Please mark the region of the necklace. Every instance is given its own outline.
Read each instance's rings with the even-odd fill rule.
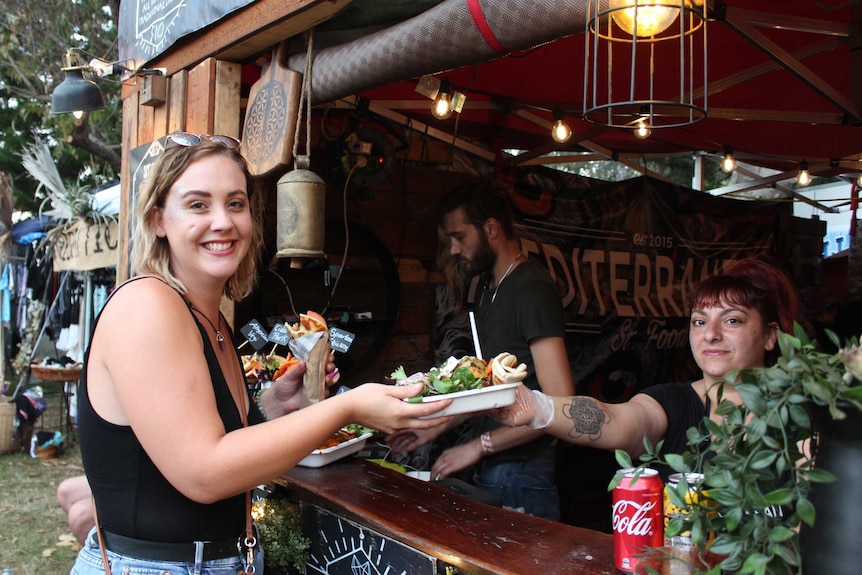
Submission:
[[[520,250],[518,254],[514,259],[508,267],[496,285],[493,293],[491,299],[491,303],[493,304],[496,298],[497,292],[500,286],[507,277],[511,272],[517,262],[523,255]]]
[[[218,346],[221,351],[225,351],[225,339],[220,330],[221,326],[221,314],[219,311],[218,318],[218,323],[219,327],[217,328],[205,314],[189,302],[189,305],[193,311],[197,312],[201,316],[203,317],[216,333],[216,339]]]

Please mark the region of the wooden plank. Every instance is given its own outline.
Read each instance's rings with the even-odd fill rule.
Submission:
[[[123,100],[123,114],[122,135],[123,149],[127,151],[121,155],[121,172],[120,176],[121,186],[119,228],[119,255],[116,274],[117,285],[129,278],[130,216],[131,212],[130,205],[131,184],[132,180],[130,161],[128,151],[138,146],[137,121],[138,95],[136,93]]]
[[[187,131],[200,134],[213,134],[213,128],[215,101],[215,58],[208,58],[190,70],[188,76],[187,103],[185,111],[185,122]]]
[[[188,73],[186,70],[181,70],[172,76],[169,80],[168,90],[169,98],[169,108],[167,128],[167,133],[178,131],[185,131],[185,112],[187,95]]]
[[[167,129],[169,116],[170,88],[170,82],[166,80],[166,102],[154,107],[153,126],[153,138],[156,139],[160,138],[167,134]]]
[[[138,137],[140,141],[152,141],[154,138],[154,108],[150,106],[145,106],[139,105],[137,110],[138,118]],[[137,99],[139,100],[139,94]]]
[[[279,42],[296,35],[328,19],[350,4],[351,0],[258,0],[246,7],[231,13],[199,33],[181,39],[163,55],[145,65],[149,68],[167,68],[169,74],[195,66],[207,58],[215,56],[224,60],[243,61],[270,48]]]
[[[359,524],[447,562],[457,561],[458,571],[480,575],[568,574],[603,575],[614,572],[612,535],[559,523],[473,501],[433,482],[419,481],[362,459],[347,459],[321,468],[295,467],[276,482],[289,490],[292,498],[323,507]]]
[[[241,75],[241,65],[236,63],[218,60],[215,66],[215,78],[214,109],[215,115],[213,123],[213,133],[233,136],[238,138],[240,134],[240,97]]]

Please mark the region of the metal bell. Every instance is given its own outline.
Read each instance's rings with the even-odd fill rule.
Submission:
[[[277,258],[302,257],[324,257],[325,199],[325,183],[317,174],[308,169],[309,165],[308,157],[297,155],[296,160],[297,168],[287,173],[277,181]]]

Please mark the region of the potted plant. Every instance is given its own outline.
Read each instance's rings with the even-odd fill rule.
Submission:
[[[309,556],[310,540],[301,532],[301,519],[299,506],[285,498],[268,497],[253,504],[253,515],[258,526],[264,555],[264,561],[267,574],[282,574],[304,573]]]
[[[661,445],[648,445],[638,469],[664,463],[677,472],[701,472],[705,477],[692,498],[684,478],[676,488],[668,488],[668,497],[687,514],[669,521],[665,532],[671,536],[689,530],[694,544],[725,558],[707,573],[715,575],[719,572],[794,575],[805,569],[805,574],[856,572],[859,566],[845,558],[858,552],[858,534],[862,529],[862,354],[856,339],[833,355],[819,352],[797,324],[794,335],[779,333],[780,358],[773,366],[728,373],[722,385],[734,384],[743,402],[740,406],[720,398],[716,412],[724,417],[721,424],[705,418],[703,427],[688,430],[689,452],[683,455],[661,455]],[[632,467],[632,460],[624,451],[616,451],[617,462],[624,467]],[[828,335],[840,349],[836,335]],[[832,424],[839,425],[836,438]],[[662,555],[661,549],[647,553]]]

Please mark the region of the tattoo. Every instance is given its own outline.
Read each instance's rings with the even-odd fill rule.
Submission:
[[[571,404],[563,407],[563,414],[566,418],[571,419],[573,424],[569,436],[573,438],[577,438],[586,435],[592,440],[597,440],[601,435],[601,429],[604,424],[609,422],[608,416],[597,404],[593,399],[579,396],[572,398]]]

